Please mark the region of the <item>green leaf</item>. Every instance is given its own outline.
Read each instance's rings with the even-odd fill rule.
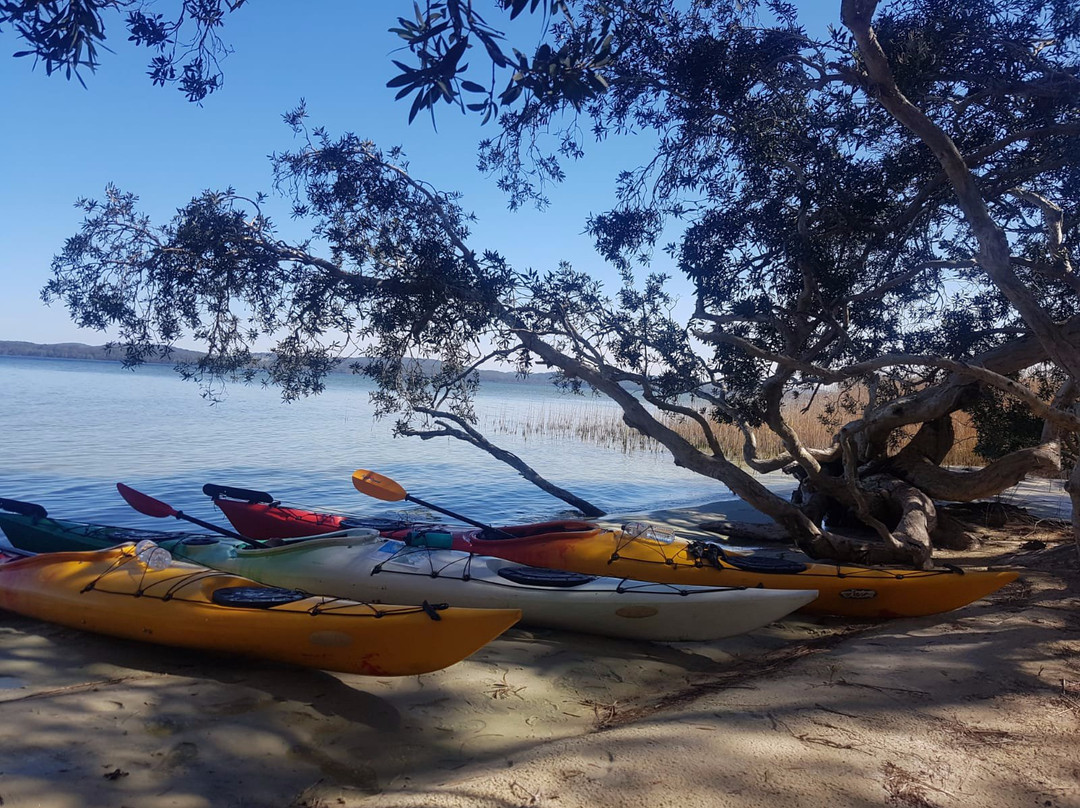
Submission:
[[[512,0],[512,8],[510,18],[512,21],[524,11],[528,4],[529,0]]]
[[[504,105],[508,105],[514,102],[521,94],[523,89],[521,85],[516,84],[508,87],[500,96],[500,100]]]
[[[400,74],[392,78],[386,83],[386,87],[390,88],[408,85],[413,85],[416,83],[415,74],[418,72],[410,69],[407,73]]]
[[[408,123],[411,124],[418,113],[428,105],[425,103],[426,95],[425,93],[419,93],[412,104],[408,117]]]

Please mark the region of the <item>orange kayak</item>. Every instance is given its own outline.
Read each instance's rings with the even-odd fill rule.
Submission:
[[[460,661],[512,626],[520,618],[520,610],[450,608],[443,605],[403,606],[363,603],[266,586],[241,576],[214,571],[198,565],[177,561],[157,570],[138,557],[134,544],[103,550],[22,556],[0,550],[0,608],[38,619],[108,635],[166,645],[253,656],[320,669],[377,676],[410,675],[438,670]]]

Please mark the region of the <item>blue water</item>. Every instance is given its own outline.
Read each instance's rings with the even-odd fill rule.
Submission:
[[[477,449],[450,438],[427,440],[392,437],[393,419],[374,420],[366,381],[352,376],[333,376],[323,394],[286,405],[275,389],[232,384],[224,400],[210,406],[195,384],[181,380],[168,366],[144,366],[133,372],[111,362],[0,357],[0,497],[40,503],[55,517],[156,528],[184,528],[174,520],[155,520],[136,513],[116,494],[115,483],[121,481],[194,516],[220,522],[218,512],[200,490],[206,482],[260,489],[288,503],[375,515],[398,514],[413,507],[367,499],[351,486],[353,469],[368,468],[394,478],[413,495],[485,522],[537,521],[565,513],[567,506],[521,478],[514,470]],[[675,467],[667,453],[650,451],[625,453],[568,438],[540,437],[512,427],[540,418],[614,407],[606,401],[562,394],[545,385],[484,384],[476,405],[481,418],[509,424],[513,434],[488,434],[497,443],[522,456],[544,476],[614,514],[703,503],[732,497],[723,485]]]

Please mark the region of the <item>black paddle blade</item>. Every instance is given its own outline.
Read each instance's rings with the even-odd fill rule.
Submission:
[[[39,520],[47,517],[47,510],[40,504],[24,502],[12,499],[0,498],[0,509]]]
[[[260,491],[230,486],[226,486],[207,483],[202,488],[203,493],[213,499],[224,497],[245,501],[255,504],[273,504],[277,501],[269,493]]]

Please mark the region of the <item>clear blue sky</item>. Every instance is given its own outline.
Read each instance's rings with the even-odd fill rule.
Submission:
[[[415,175],[445,189],[465,192],[464,207],[479,216],[471,246],[501,251],[518,267],[549,268],[563,258],[598,275],[611,278],[582,232],[586,216],[610,206],[615,173],[642,161],[642,139],[595,145],[565,183],[548,194],[554,204],[546,211],[507,212],[504,195],[475,170],[475,142],[495,131],[445,106],[438,117],[438,132],[422,117],[407,126],[408,102],[395,102],[385,83],[395,72],[390,60],[399,40],[387,31],[398,15],[412,13],[408,0],[381,3],[329,0],[310,5],[279,0],[255,0],[228,18],[223,36],[235,50],[224,62],[225,84],[200,107],[187,102],[178,90],[153,87],[145,74],[148,53],[130,48],[116,19],[108,20],[112,53],[103,53],[99,72],[85,75],[87,88],[9,55],[23,46],[8,28],[0,34],[0,93],[8,122],[0,130],[0,243],[4,244],[0,264],[0,339],[100,344],[108,335],[74,327],[59,303],[47,308],[38,296],[48,279],[50,260],[82,220],[72,203],[80,196],[99,197],[108,181],[141,196],[141,208],[159,222],[203,189],[232,186],[245,195],[271,190],[268,154],[293,147],[292,135],[280,116],[304,97],[313,123],[326,126],[333,135],[350,130],[383,146],[404,145]],[[838,20],[839,0],[800,2],[813,30]],[[284,236],[297,235],[282,212],[275,216]],[[661,253],[655,267],[669,270]]]

